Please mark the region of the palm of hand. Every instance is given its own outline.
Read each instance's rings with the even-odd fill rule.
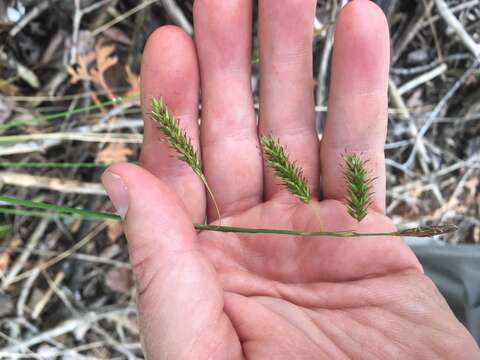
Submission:
[[[203,252],[215,266],[224,300],[215,311],[221,320],[213,322],[212,330],[203,334],[208,340],[198,342],[206,353],[194,349],[203,358],[242,358],[242,354],[248,359],[335,358],[430,358],[438,356],[460,356],[459,352],[449,353],[451,344],[461,340],[462,328],[457,326],[453,317],[434,316],[449,312],[448,307],[433,285],[422,273],[416,258],[400,239],[391,237],[375,238],[306,238],[296,239],[266,235],[217,234],[204,232],[198,236]],[[319,230],[319,218],[328,223],[332,230],[357,228],[362,231],[390,230],[394,225],[384,216],[373,212],[360,226],[353,222],[340,202],[327,201],[307,206],[274,200],[260,205],[232,218],[223,219],[222,224],[236,226],[247,224],[254,227],[267,228]],[[226,321],[225,327],[217,325],[221,321]],[[434,329],[443,327],[443,331],[435,333]],[[405,332],[413,336],[404,339]]]

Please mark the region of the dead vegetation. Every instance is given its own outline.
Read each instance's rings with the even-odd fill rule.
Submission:
[[[138,101],[139,82],[138,75],[142,49],[147,35],[158,26],[169,23],[180,25],[188,32],[192,32],[192,1],[75,0],[69,1],[16,0],[0,3],[0,155],[2,194],[101,211],[111,210],[98,180],[106,163],[137,159],[143,126]],[[392,64],[390,84],[390,123],[386,148],[388,176],[388,212],[401,227],[450,222],[460,225],[460,230],[448,240],[452,242],[480,242],[480,197],[479,190],[480,152],[480,93],[479,89],[480,49],[480,0],[379,0],[389,17],[392,36]],[[134,294],[125,242],[117,222],[100,223],[55,216],[47,213],[26,213],[21,209],[2,206],[0,233],[0,356],[14,358],[21,353],[32,358],[137,358],[142,357],[135,318]],[[327,104],[330,57],[333,44],[334,19],[344,1],[320,0],[315,27],[315,69],[318,123],[321,129]],[[257,96],[258,66],[254,60],[254,91]]]

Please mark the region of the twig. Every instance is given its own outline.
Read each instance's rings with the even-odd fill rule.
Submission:
[[[189,35],[193,34],[193,27],[183,13],[181,9],[174,0],[161,0],[163,5],[167,12],[172,18],[176,24],[183,28]]]
[[[63,280],[65,276],[65,272],[58,272],[52,282],[47,276],[47,280],[49,283],[49,288],[44,295],[35,305],[32,312],[31,317],[34,321],[39,317],[43,310],[50,300],[55,291]]]
[[[35,270],[30,273],[30,275],[25,282],[19,297],[17,301],[17,316],[23,318],[24,316],[24,312],[25,304],[30,293],[32,287],[40,272],[39,270]]]
[[[111,259],[110,258],[83,253],[78,253],[76,254],[72,254],[70,257],[76,260],[97,264],[108,265],[119,268],[124,268],[131,269],[131,264],[127,262]],[[37,255],[54,257],[60,255],[60,252],[51,251],[45,250],[34,250],[30,253]],[[0,251],[5,251],[9,250],[12,254],[13,253],[21,252],[24,248],[20,248],[10,249],[6,246],[3,247],[0,247]]]
[[[54,133],[37,133],[21,135],[0,136],[0,143],[12,143],[36,140],[51,140],[70,141],[93,142],[106,142],[115,143],[136,144],[140,144],[143,140],[143,136],[139,134],[107,133],[108,134],[100,133],[102,134],[97,133],[63,132],[56,132]]]
[[[333,25],[328,28],[325,41],[322,55],[319,67],[319,72],[317,82],[316,102],[318,106],[326,106],[328,93],[328,72],[330,65],[331,55],[333,48],[335,26]],[[325,115],[323,112],[317,112],[316,117],[316,125],[320,134],[323,134]],[[330,21],[334,24],[338,12],[337,5],[337,1],[331,2],[332,9],[330,11]]]
[[[109,22],[92,31],[92,36],[96,36],[102,33],[111,27],[120,22],[133,15],[137,12],[154,3],[159,0],[145,0],[145,1],[141,3],[133,8]]]
[[[444,109],[447,106],[448,102],[459,89],[466,81],[477,69],[480,63],[480,61],[477,59],[461,77],[450,89],[441,100],[430,114],[425,123],[419,131],[415,139],[415,143],[407,161],[403,164],[410,169],[412,167],[415,159],[415,156],[420,146],[424,146],[422,141],[424,136],[436,120],[436,119]]]
[[[85,318],[67,320],[53,328],[30,338],[22,341],[10,346],[0,349],[0,357],[6,354],[10,354],[15,352],[24,351],[24,349],[31,347],[43,342],[48,341],[60,336],[74,331],[79,327],[91,321],[91,317],[83,317]]]
[[[24,65],[12,57],[8,56],[0,46],[0,62],[8,63],[10,65],[15,68],[18,76],[25,81],[32,87],[36,89],[40,88],[40,81],[34,72]],[[7,80],[0,80],[0,84],[3,85],[10,82]]]
[[[471,0],[466,2],[464,1],[461,3],[455,6],[450,8],[450,11],[454,14],[458,12],[472,8],[480,4],[480,0]],[[430,25],[435,23],[436,22],[442,18],[436,14],[435,16],[433,16],[429,19],[424,21],[422,27],[430,26]]]
[[[30,276],[31,272],[35,271],[38,269],[42,271],[45,270],[63,260],[84,246],[98,235],[102,231],[106,228],[105,222],[97,226],[86,236],[80,241],[74,245],[69,249],[55,257],[47,261],[41,263],[34,268],[20,274],[11,280],[9,284],[12,284],[22,280]]]
[[[449,8],[444,0],[434,0],[440,14],[444,19],[453,29],[467,48],[472,52],[477,59],[480,57],[480,45],[475,42],[465,29],[459,20],[455,16]]]
[[[423,84],[437,77],[446,72],[448,68],[446,64],[442,64],[434,69],[419,76],[404,84],[398,88],[398,94],[402,95],[413,90]]]
[[[106,0],[98,1],[87,7],[81,10],[80,4],[80,0],[74,0],[75,12],[73,17],[73,21],[72,46],[70,54],[70,64],[72,65],[77,62],[77,46],[79,38],[79,33],[81,21],[83,16],[107,4],[113,0]]]
[[[466,172],[461,178],[454,190],[447,203],[440,209],[442,213],[442,216],[440,217],[440,221],[443,221],[446,217],[448,212],[454,205],[458,203],[458,199],[464,188],[467,181],[474,173],[478,169],[471,168],[466,171]]]
[[[9,34],[12,38],[16,36],[28,23],[37,17],[52,5],[59,0],[47,0],[41,2],[36,6],[30,10],[30,12],[26,15],[10,30]]]
[[[30,255],[41,239],[50,221],[49,219],[43,219],[37,226],[35,230],[28,241],[27,245],[22,253],[18,258],[9,271],[5,277],[2,282],[2,289],[7,289],[14,281],[14,279],[21,270],[22,270]]]
[[[102,185],[98,183],[91,183],[74,180],[41,176],[9,172],[0,172],[0,183],[22,187],[43,189],[65,193],[75,194],[98,195],[106,196],[106,193]]]
[[[411,115],[393,79],[391,77],[389,80],[389,90],[393,104],[399,109],[399,111],[398,115],[400,119],[405,120],[409,120],[411,116]]]
[[[392,56],[392,62],[395,63],[401,55],[405,49],[411,42],[412,39],[416,36],[418,32],[422,27],[422,20],[432,7],[431,3],[427,8],[422,1],[417,3],[417,8],[416,12],[414,16],[410,21],[408,26],[403,33],[401,38],[395,43],[394,50]]]

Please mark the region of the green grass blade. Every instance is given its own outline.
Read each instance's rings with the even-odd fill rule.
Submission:
[[[0,124],[0,130],[5,130],[21,126],[28,125],[36,125],[45,123],[54,120],[64,118],[68,116],[85,113],[93,110],[97,110],[107,106],[120,104],[125,100],[134,98],[137,96],[132,96],[130,97],[118,97],[112,100],[92,105],[66,111],[43,116],[36,117],[27,119],[20,119],[6,123],[7,124]]]
[[[0,162],[0,168],[10,168],[19,169],[23,168],[40,169],[46,168],[55,169],[78,168],[89,168],[87,169],[96,168],[106,168],[111,164],[97,163],[85,163],[51,162]]]
[[[64,214],[77,217],[88,220],[120,220],[120,216],[112,213],[99,212],[87,210],[66,207],[42,202],[38,202],[9,197],[0,196],[0,202],[36,209],[48,210],[55,213]]]
[[[55,217],[69,218],[76,217],[73,215],[65,214],[49,212],[39,211],[35,211],[13,208],[1,207],[0,205],[0,214],[20,216],[30,217],[45,218],[57,218]]]

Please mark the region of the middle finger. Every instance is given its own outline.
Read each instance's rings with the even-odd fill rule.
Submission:
[[[303,168],[305,176],[314,195],[317,191],[319,180],[319,160],[318,149],[319,145],[314,122],[314,110],[312,60],[313,21],[315,16],[316,0],[285,0],[280,2],[276,0],[259,0],[259,32],[261,80],[260,85],[260,134],[271,135],[279,140],[290,156],[291,160],[295,161]],[[264,181],[264,196],[268,199],[284,192],[270,169],[266,169]]]

